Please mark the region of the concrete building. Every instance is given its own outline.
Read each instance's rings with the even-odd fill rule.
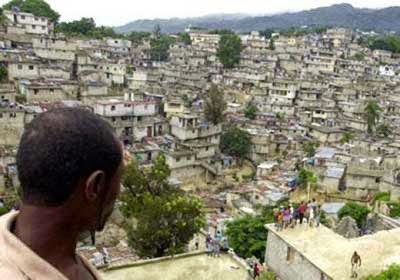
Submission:
[[[53,29],[53,23],[50,22],[48,18],[44,17],[39,17],[34,15],[30,13],[25,13],[18,11],[11,11],[5,10],[4,14],[12,25],[13,26],[19,27],[24,30],[24,33],[29,34],[44,35],[48,35]]]
[[[274,225],[266,225],[268,232],[267,244],[265,261],[268,267],[282,280],[290,280],[294,279],[303,280],[318,280],[325,279],[334,280],[338,279],[342,280],[351,279],[351,257],[356,250],[362,259],[362,265],[359,271],[359,278],[361,278],[379,273],[391,264],[399,262],[400,258],[400,229],[395,229],[387,231],[381,231],[375,234],[352,239],[347,239],[335,233],[331,230],[323,226],[306,229],[302,226],[292,229],[277,232]]]

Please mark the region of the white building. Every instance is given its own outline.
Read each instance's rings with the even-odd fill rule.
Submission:
[[[20,26],[25,29],[25,33],[32,34],[49,34],[53,29],[53,25],[48,18],[44,17],[39,17],[34,15],[30,13],[26,13],[15,11],[4,11],[4,14],[9,20],[13,26]]]

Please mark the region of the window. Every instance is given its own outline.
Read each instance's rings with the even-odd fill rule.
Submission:
[[[177,157],[176,160],[176,162],[179,162],[181,158],[179,157]]]
[[[41,30],[45,30],[46,27],[44,26],[40,27],[43,29]]]
[[[0,114],[0,118],[3,118],[3,114],[1,112]]]
[[[116,109],[116,108],[113,104],[111,107],[111,111],[115,111]]]
[[[38,93],[38,89],[34,89],[34,95],[37,95]]]
[[[32,25],[32,29],[36,29],[36,25]]]
[[[191,156],[187,156],[187,158],[186,158],[188,161],[191,160]]]
[[[292,263],[294,261],[295,253],[294,249],[292,247],[288,247],[287,250],[287,262]]]
[[[34,70],[34,66],[33,65],[29,65],[29,70]]]
[[[36,17],[33,19],[36,21],[40,20]]]
[[[18,65],[18,69],[21,70],[23,69],[23,65]]]
[[[21,19],[25,20],[26,17],[23,15],[22,14]]]
[[[54,89],[50,89],[50,93],[54,93]]]

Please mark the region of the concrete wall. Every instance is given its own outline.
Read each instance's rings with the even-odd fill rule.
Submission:
[[[40,77],[45,78],[55,78],[59,79],[70,80],[71,76],[71,75],[70,71],[59,68],[54,67],[40,66],[40,71],[39,69]]]
[[[35,48],[34,51],[35,54],[39,57],[47,59],[60,60],[65,60],[74,61],[75,57],[75,53],[72,51],[63,50],[55,49],[49,49],[39,48]]]
[[[22,111],[6,111],[0,110],[0,145],[15,146],[19,144],[19,140],[22,135],[24,127],[24,119],[25,113]]]
[[[172,156],[167,154],[166,157],[166,161],[170,168],[174,170],[179,173],[181,169],[186,169],[190,170],[194,165],[196,168],[195,163],[195,155],[193,154],[179,156]]]
[[[184,183],[188,182],[189,183],[195,183],[195,182],[200,180],[200,181],[205,179],[205,169],[200,166],[194,165],[190,167],[179,168],[171,170],[171,177],[175,177],[176,178]]]
[[[39,78],[39,65],[35,64],[24,63],[20,63],[16,62],[17,63],[10,63],[8,66],[9,79],[24,78]]]
[[[295,250],[293,252],[294,255],[291,261],[287,261],[288,248],[292,248],[274,233],[269,230],[268,235],[266,253],[266,257],[265,261],[267,265],[272,271],[276,273],[281,280],[314,280],[329,279],[327,278],[323,278],[322,272],[311,263],[304,257]]]
[[[38,89],[30,88],[26,90],[26,95],[27,101],[28,103],[43,102],[54,102],[61,101],[66,99],[66,95],[64,91],[60,88],[42,88]]]

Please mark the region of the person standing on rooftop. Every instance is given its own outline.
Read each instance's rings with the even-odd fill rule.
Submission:
[[[103,120],[85,109],[59,108],[38,115],[26,128],[21,139],[17,156],[18,174],[22,189],[22,204],[19,211],[14,211],[0,218],[0,279],[8,279],[75,280],[100,279],[95,269],[83,258],[75,252],[79,236],[83,233],[101,231],[113,210],[114,204],[119,193],[121,177],[124,167],[123,148],[110,126]]]

